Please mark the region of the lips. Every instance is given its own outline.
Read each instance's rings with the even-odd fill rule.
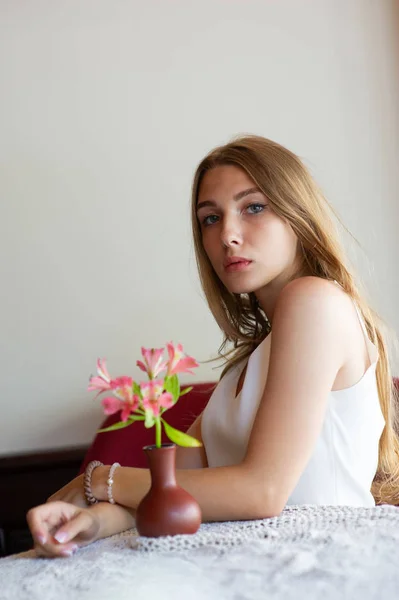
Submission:
[[[224,262],[224,267],[226,268],[231,265],[237,263],[244,262],[242,263],[247,263],[251,262],[250,260],[244,257],[240,257],[236,256],[235,257],[231,257],[227,258]]]
[[[224,264],[224,268],[226,272],[241,271],[246,269],[252,262],[252,261],[243,257],[230,257],[225,260]]]

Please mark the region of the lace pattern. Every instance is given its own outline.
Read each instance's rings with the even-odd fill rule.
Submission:
[[[134,529],[81,549],[69,559],[32,559],[32,551],[0,560],[0,600],[81,600],[117,599],[122,600],[170,600],[178,598],[216,600],[299,599],[380,600],[382,591],[384,599],[397,598],[399,583],[397,560],[399,544],[399,509],[391,506],[368,508],[313,506],[289,506],[279,517],[256,521],[203,524],[196,535],[155,538],[141,538]]]

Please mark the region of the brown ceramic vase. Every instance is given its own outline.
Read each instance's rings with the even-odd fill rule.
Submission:
[[[163,444],[159,449],[155,445],[143,447],[148,460],[151,477],[151,488],[139,505],[136,512],[136,526],[140,536],[154,537],[183,534],[193,534],[198,530],[201,522],[201,510],[196,500],[176,483],[175,462],[176,445],[172,444]]]

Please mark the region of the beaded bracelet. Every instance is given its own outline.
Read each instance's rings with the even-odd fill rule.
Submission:
[[[94,496],[92,492],[91,485],[91,479],[93,471],[96,467],[105,465],[101,462],[96,460],[92,460],[87,466],[85,470],[84,477],[84,492],[87,504],[93,505],[99,502]]]
[[[114,471],[115,473],[116,468],[121,466],[119,463],[115,462],[115,464],[114,462],[110,468],[110,469],[107,481],[107,495],[109,503],[114,504],[115,504],[115,501],[112,494],[113,477]]]

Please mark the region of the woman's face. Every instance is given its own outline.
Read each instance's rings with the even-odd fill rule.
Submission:
[[[233,293],[242,293],[259,292],[266,286],[277,284],[282,287],[297,272],[298,248],[297,238],[290,226],[274,213],[265,196],[257,189],[256,185],[244,170],[232,165],[223,165],[206,172],[201,182],[198,197],[197,212],[202,234],[203,246],[216,273],[227,289]]]

